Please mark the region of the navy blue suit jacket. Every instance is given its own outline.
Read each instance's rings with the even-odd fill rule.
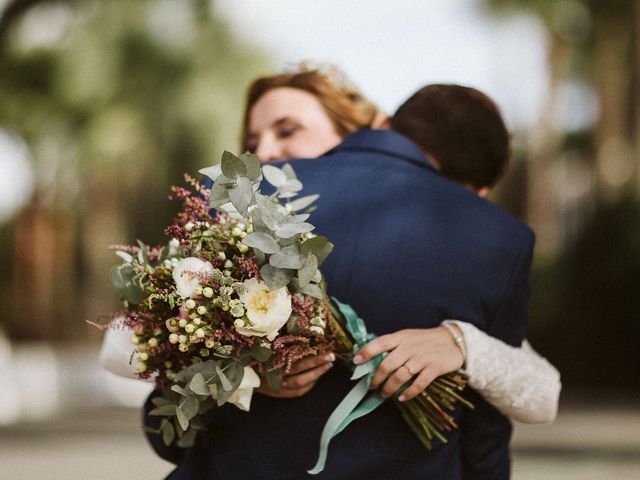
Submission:
[[[309,220],[316,226],[316,233],[326,235],[336,246],[322,268],[332,295],[354,307],[372,332],[380,335],[407,328],[436,327],[443,319],[454,318],[470,322],[505,342],[518,346],[524,337],[528,295],[528,279],[534,237],[530,229],[494,205],[437,174],[427,163],[416,145],[395,132],[363,130],[350,136],[341,144],[320,158],[295,160],[292,165],[304,185],[304,194],[319,193],[318,209]],[[149,436],[158,454],[179,464],[171,479],[298,479],[307,477],[305,471],[315,463],[321,430],[330,413],[351,387],[348,370],[335,366],[304,397],[288,400],[254,395],[250,413],[228,405],[212,412],[210,434],[201,434],[196,446],[188,451],[163,447],[159,436]],[[387,402],[374,412],[352,424],[332,441],[327,464],[319,479],[508,479],[510,469],[509,446],[511,423],[468,389],[467,393],[476,405],[476,410],[457,412],[462,427],[448,435],[448,441],[427,452],[403,421],[392,402]]]

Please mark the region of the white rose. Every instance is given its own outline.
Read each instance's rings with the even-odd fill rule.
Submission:
[[[176,284],[176,292],[183,298],[187,298],[193,296],[196,290],[200,285],[198,278],[192,276],[188,273],[213,273],[213,266],[209,263],[193,257],[189,257],[179,261],[173,270],[173,277]]]
[[[259,282],[254,278],[244,281],[245,292],[239,296],[245,307],[247,317],[249,321],[243,326],[237,326],[236,328],[239,333],[247,336],[257,336],[262,337],[266,336],[271,341],[276,337],[280,328],[286,323],[292,313],[291,298],[287,288],[283,287],[275,291],[271,291],[264,282]]]
[[[237,406],[241,410],[249,412],[252,395],[255,388],[259,387],[261,382],[259,377],[251,367],[245,365],[242,381],[238,387],[229,398],[228,402]],[[217,399],[217,387],[215,384],[209,386],[211,392],[212,398]]]

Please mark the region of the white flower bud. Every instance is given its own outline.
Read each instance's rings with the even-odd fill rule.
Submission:
[[[205,345],[208,348],[213,348],[215,346],[215,342],[213,340],[209,339],[210,340],[206,340]]]
[[[172,268],[172,264],[170,260],[167,259],[163,261],[163,266],[167,268]]]
[[[202,287],[198,286],[195,290],[195,292],[194,290],[195,295],[199,296],[202,295],[202,291],[203,291]]]
[[[131,343],[135,345],[139,344],[140,341],[138,336],[136,335],[132,335],[131,338]]]
[[[202,349],[200,349],[199,354],[204,357],[208,356],[210,353],[210,351],[208,349],[204,348]]]
[[[207,311],[206,307],[203,305],[201,305],[197,307],[197,313],[201,315],[204,315]]]
[[[185,335],[179,335],[178,339],[179,343],[183,344],[187,342],[187,336]]]
[[[139,360],[144,362],[145,361],[149,359],[148,353],[144,352],[142,352],[137,355]]]
[[[214,293],[212,288],[210,287],[205,287],[203,290],[203,294],[206,298],[210,298],[212,297]]]
[[[249,249],[249,247],[243,243],[240,243],[238,246],[238,250],[242,253],[246,253]]]
[[[243,319],[242,319],[239,318],[234,321],[234,325],[236,328],[240,328],[244,327],[245,323]]]
[[[187,343],[181,343],[178,347],[181,352],[187,352],[189,347],[185,344]]]
[[[175,333],[173,333],[169,335],[169,341],[171,344],[175,344],[178,343],[179,339],[179,336]]]
[[[200,328],[196,330],[195,333],[198,338],[203,338],[205,335],[205,331],[201,328]]]
[[[185,307],[190,310],[195,308],[196,306],[196,302],[192,299],[188,299],[185,303]]]
[[[186,319],[180,319],[178,323],[179,327],[184,329],[188,322]]]
[[[324,329],[320,328],[322,327],[316,326],[314,325],[309,328],[310,331],[315,333],[319,335],[324,335]]]
[[[159,336],[162,332],[162,329],[158,327],[156,327],[155,329],[154,327],[153,333],[155,336]]]
[[[195,326],[193,324],[189,324],[185,326],[185,331],[188,333],[193,333],[195,329]]]
[[[203,322],[202,321],[199,317],[195,317],[195,319],[194,317],[192,321],[194,325],[199,325]]]
[[[241,232],[240,238],[243,239],[247,236],[247,233],[243,231],[244,232]]]
[[[147,342],[150,347],[154,348],[158,346],[158,340],[155,338],[150,338]]]
[[[190,231],[195,227],[194,223],[190,222],[189,222],[184,226],[185,230]]]
[[[233,262],[229,261],[231,260],[226,260],[224,264],[224,268],[228,269],[233,267]]]
[[[136,368],[137,372],[141,373],[145,372],[147,368],[145,363],[143,362],[138,362]]]
[[[231,233],[233,236],[238,237],[241,235],[242,231],[240,228],[236,227],[234,227],[233,229],[232,227]]]
[[[216,253],[217,258],[221,260],[226,260],[226,256],[224,252],[221,251]]]

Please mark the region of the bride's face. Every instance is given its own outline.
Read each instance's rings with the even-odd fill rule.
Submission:
[[[247,143],[249,150],[258,155],[262,162],[267,162],[295,158],[305,158],[318,156],[340,143],[342,139],[335,130],[334,125],[315,96],[302,90],[288,87],[280,87],[268,91],[255,103],[250,113]]]

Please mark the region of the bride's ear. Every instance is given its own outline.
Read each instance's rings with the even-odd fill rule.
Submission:
[[[387,130],[391,128],[390,116],[384,112],[380,111],[376,113],[376,114],[371,124],[370,128],[375,129],[382,129]]]

